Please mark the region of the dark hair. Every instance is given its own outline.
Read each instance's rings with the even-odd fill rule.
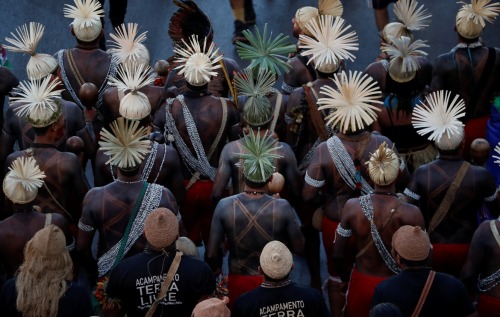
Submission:
[[[264,182],[259,183],[255,182],[252,181],[246,178],[245,179],[245,184],[250,187],[258,189],[262,188],[267,184],[267,180]]]
[[[385,303],[381,303],[374,306],[372,308],[369,314],[369,317],[403,317],[403,316],[400,310],[396,305],[392,303],[387,302]]]
[[[42,136],[46,134],[52,125],[47,125],[49,126],[41,127],[32,127],[34,131],[36,136]]]

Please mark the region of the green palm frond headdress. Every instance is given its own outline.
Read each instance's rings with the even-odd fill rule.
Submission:
[[[257,67],[263,69],[268,69],[277,75],[281,75],[281,70],[288,72],[291,67],[286,62],[288,58],[288,54],[296,52],[296,46],[291,43],[288,36],[285,36],[281,33],[273,38],[272,32],[269,32],[267,23],[266,22],[262,35],[257,27],[254,28],[254,32],[247,30],[243,31],[243,35],[247,38],[250,44],[248,44],[241,42],[237,42],[237,52],[242,60],[251,60],[251,64],[247,67],[252,68]]]
[[[264,96],[270,93],[275,83],[275,76],[273,72],[267,69],[262,69],[257,67],[255,68],[245,68],[242,72],[238,73],[234,76],[234,83],[238,93],[238,96]]]
[[[282,146],[276,146],[277,140],[271,136],[273,135],[261,136],[260,131],[256,133],[251,132],[244,136],[242,148],[243,152],[239,154],[241,159],[243,160],[243,175],[249,180],[256,183],[263,183],[267,181],[274,172],[275,167],[273,160],[283,158],[275,152]]]

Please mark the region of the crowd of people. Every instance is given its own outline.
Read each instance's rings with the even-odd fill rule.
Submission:
[[[138,24],[113,18],[108,50],[102,50],[104,1],[76,0],[65,5],[64,16],[70,19],[75,45],[51,55],[36,50],[43,39],[44,25],[28,21],[12,31],[1,47],[0,98],[9,97],[1,135],[2,211],[0,225],[0,315],[11,316],[350,316],[496,316],[500,307],[500,186],[500,136],[498,122],[500,91],[500,49],[484,46],[480,32],[500,14],[500,3],[484,0],[463,3],[456,16],[457,46],[430,62],[426,57],[426,44],[414,32],[427,27],[432,14],[415,0],[399,0],[394,4],[395,22],[385,21],[388,1],[373,1],[381,40],[381,55],[362,72],[349,70],[346,61],[354,61],[359,37],[344,18],[341,0],[327,0],[297,10],[292,20],[295,43],[285,35],[271,33],[269,24],[256,28],[252,1],[231,1],[235,20],[234,44],[241,59],[251,63],[243,70],[234,59],[223,57],[214,42],[211,20],[192,0],[174,0],[179,9],[171,16],[168,33],[175,45],[171,56],[153,65]],[[28,80],[20,82],[9,70],[5,52],[30,54],[26,69]],[[292,253],[306,259],[311,285],[299,285],[289,277],[294,266]],[[320,241],[327,257],[327,281],[321,281]],[[274,87],[282,75],[281,91]],[[227,273],[222,267],[227,256]],[[203,245],[203,258],[197,251]]]

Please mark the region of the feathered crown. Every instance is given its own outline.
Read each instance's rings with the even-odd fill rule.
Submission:
[[[456,28],[458,33],[464,38],[471,39],[479,37],[482,31],[486,27],[486,22],[493,23],[495,19],[500,11],[500,3],[490,3],[492,0],[471,0],[471,5],[464,2],[458,2],[463,4],[456,17]]]
[[[423,40],[416,40],[412,43],[410,38],[405,36],[398,38],[389,35],[390,43],[392,44],[384,43],[383,44],[382,50],[388,54],[391,58],[389,66],[389,75],[397,82],[403,83],[411,80],[415,77],[417,70],[421,67],[416,56],[424,56],[428,53],[418,49],[425,47],[428,47]]]
[[[304,34],[308,36],[312,36],[312,33],[305,26],[311,21],[317,18],[322,15],[341,16],[343,12],[343,8],[342,4],[340,0],[318,0],[318,8],[308,6],[300,8],[296,11],[295,17],[295,21],[301,29]]]
[[[105,129],[102,130],[101,135],[101,140],[99,144],[104,153],[111,158],[105,163],[115,165],[119,168],[124,170],[133,169],[140,165],[147,153],[149,153],[150,147],[150,142],[147,138],[148,134],[148,130],[144,127],[139,126],[140,122],[136,120],[128,120],[122,117],[120,117],[111,124],[111,132]]]
[[[189,84],[196,86],[202,86],[206,84],[211,80],[211,76],[217,76],[217,74],[214,70],[221,67],[219,62],[222,58],[222,55],[218,55],[218,48],[216,49],[214,43],[211,43],[207,50],[207,40],[205,37],[202,48],[196,35],[192,35],[189,40],[189,44],[182,40],[184,46],[178,46],[173,50],[179,57],[174,61],[180,64],[176,69],[180,69],[179,74],[183,74]]]
[[[400,170],[400,165],[398,157],[393,149],[389,148],[386,142],[383,142],[374,153],[371,154],[369,161],[364,164],[368,164],[368,170],[370,178],[372,179],[374,183],[382,186],[390,184],[396,179]]]
[[[272,137],[272,135],[260,136],[260,129],[258,133],[250,132],[244,136],[242,148],[243,152],[240,153],[240,157],[243,161],[243,175],[249,180],[255,183],[264,183],[270,178],[274,171],[274,159],[279,159],[283,157],[275,153],[282,146],[276,146],[277,140]]]
[[[175,0],[172,2],[180,8],[172,15],[170,20],[168,34],[174,42],[176,46],[182,44],[182,40],[187,41],[192,35],[196,35],[199,38],[207,38],[211,39],[213,35],[213,31],[210,19],[196,4],[194,1],[188,0]]]
[[[399,22],[388,23],[384,28],[382,32],[384,38],[386,42],[390,42],[389,36],[397,37],[406,36],[412,38],[413,36],[412,32],[418,30],[428,27],[432,15],[428,13],[427,9],[422,5],[418,8],[418,2],[413,0],[399,0],[394,6],[393,10]]]
[[[358,45],[356,32],[345,33],[350,29],[351,25],[345,26],[345,20],[339,17],[334,17],[330,15],[320,16],[319,22],[316,18],[306,25],[306,27],[312,35],[311,37],[300,34],[299,39],[300,43],[299,47],[306,49],[300,54],[310,56],[309,63],[314,60],[314,65],[320,72],[327,73],[332,73],[337,70],[342,59],[348,59],[354,62],[355,56],[349,51],[358,51]]]
[[[33,157],[19,157],[15,160],[14,160],[9,168],[9,171],[6,175],[3,182],[3,190],[7,198],[16,204],[26,204],[34,200],[38,193],[38,189],[43,186],[45,175],[43,171],[41,171],[36,161]]]
[[[290,70],[291,66],[287,64],[288,54],[296,51],[296,46],[291,43],[288,36],[285,36],[281,33],[273,38],[272,32],[268,32],[268,26],[266,22],[262,35],[257,27],[254,28],[254,32],[247,30],[243,31],[243,35],[247,38],[250,44],[247,44],[240,41],[237,42],[237,52],[242,60],[251,60],[249,67],[250,68],[270,69],[274,74],[281,75],[281,70],[287,72]]]
[[[22,104],[14,110],[19,117],[26,116],[27,121],[35,128],[39,128],[48,126],[58,120],[62,114],[62,108],[60,103],[61,93],[62,89],[56,89],[61,83],[57,79],[53,81],[50,75],[41,80],[31,81],[23,81],[15,90],[15,96],[11,98],[11,105],[14,101]]]
[[[109,40],[112,48],[109,50],[113,53],[113,57],[116,58],[117,62],[121,64],[134,62],[149,65],[150,59],[149,51],[143,43],[147,39],[146,35],[147,31],[138,35],[138,23],[128,23],[126,24],[122,24],[115,29],[116,34],[110,33],[111,40]]]
[[[4,45],[4,48],[10,51],[15,52],[26,53],[31,56],[26,67],[28,78],[32,80],[36,80],[44,77],[54,72],[58,65],[56,59],[52,56],[47,54],[37,53],[36,49],[44,33],[44,27],[42,24],[35,22],[30,22],[29,27],[25,24],[15,29],[17,34],[11,32],[12,38],[5,38],[5,41],[13,45]]]
[[[149,65],[132,63],[127,63],[119,66],[117,73],[117,77],[110,77],[110,85],[116,86],[121,91],[129,91],[120,101],[119,111],[120,115],[130,120],[140,120],[151,114],[151,106],[148,97],[143,93],[138,90],[152,83],[154,79]]]
[[[75,6],[65,4],[64,13],[65,17],[74,19],[71,24],[76,37],[80,40],[86,42],[90,42],[96,39],[101,32],[102,28],[101,17],[104,17],[104,11],[99,2],[95,0],[74,0]]]
[[[436,146],[442,150],[454,150],[459,146],[463,139],[464,134],[463,123],[458,119],[465,116],[465,102],[457,94],[450,103],[451,91],[440,90],[432,93],[427,96],[425,102],[414,108],[412,118],[412,123],[414,127],[420,135],[425,135],[429,134],[428,139],[435,142]]]
[[[354,73],[350,71],[348,76],[344,71],[339,74],[336,73],[332,79],[338,89],[325,85],[321,87],[320,92],[328,97],[318,99],[319,110],[328,109],[333,110],[325,119],[327,125],[332,125],[333,128],[337,127],[343,134],[349,131],[354,132],[366,127],[376,120],[377,116],[376,112],[381,110],[372,104],[376,103],[383,104],[380,100],[382,94],[376,82],[369,76],[356,71]]]

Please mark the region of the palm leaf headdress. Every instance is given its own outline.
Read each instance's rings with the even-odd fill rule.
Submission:
[[[138,35],[138,23],[128,23],[126,24],[122,24],[115,29],[116,34],[110,33],[111,40],[109,40],[111,49],[110,50],[113,54],[113,56],[119,64],[134,62],[138,63],[149,64],[150,58],[149,52],[143,43],[147,39],[146,35],[147,31]]]
[[[333,80],[337,89],[325,85],[321,87],[320,92],[328,97],[318,99],[319,110],[327,109],[332,110],[329,115],[325,118],[327,125],[332,125],[333,128],[338,127],[341,133],[345,133],[349,131],[354,132],[366,127],[376,120],[377,116],[376,112],[381,110],[373,104],[375,103],[382,104],[380,100],[382,94],[376,82],[369,76],[356,71],[355,72],[349,71],[349,75],[345,72],[338,74],[334,74]]]
[[[377,184],[382,186],[387,185],[393,182],[397,177],[399,173],[400,169],[400,165],[399,160],[394,150],[388,147],[387,143],[383,142],[374,153],[371,154],[368,162],[365,163],[368,165],[368,170],[370,178]]]
[[[417,71],[420,67],[417,57],[427,55],[427,53],[419,49],[421,48],[428,47],[423,40],[416,40],[412,42],[410,38],[405,36],[398,38],[389,36],[390,42],[392,44],[384,43],[382,50],[390,56],[389,74],[396,82],[407,82],[414,78]]]
[[[470,4],[463,2],[458,2],[463,4],[456,17],[456,27],[459,34],[465,38],[472,39],[480,36],[481,32],[486,27],[486,22],[493,23],[500,12],[500,2],[491,3],[491,0],[471,0]]]
[[[25,204],[36,198],[39,188],[43,186],[45,175],[43,171],[41,171],[36,161],[33,157],[19,157],[15,160],[14,160],[9,168],[9,171],[5,177],[3,183],[3,189],[8,199],[17,204]]]
[[[422,4],[419,8],[418,6],[418,2],[414,0],[399,0],[394,6],[393,10],[399,21],[401,21],[408,30],[413,31],[420,30],[429,26],[431,16]]]
[[[74,19],[71,24],[77,38],[83,41],[88,42],[95,40],[101,32],[102,28],[101,17],[104,17],[104,11],[99,2],[95,0],[74,0],[75,6],[66,4],[64,10],[64,15],[65,17]]]

